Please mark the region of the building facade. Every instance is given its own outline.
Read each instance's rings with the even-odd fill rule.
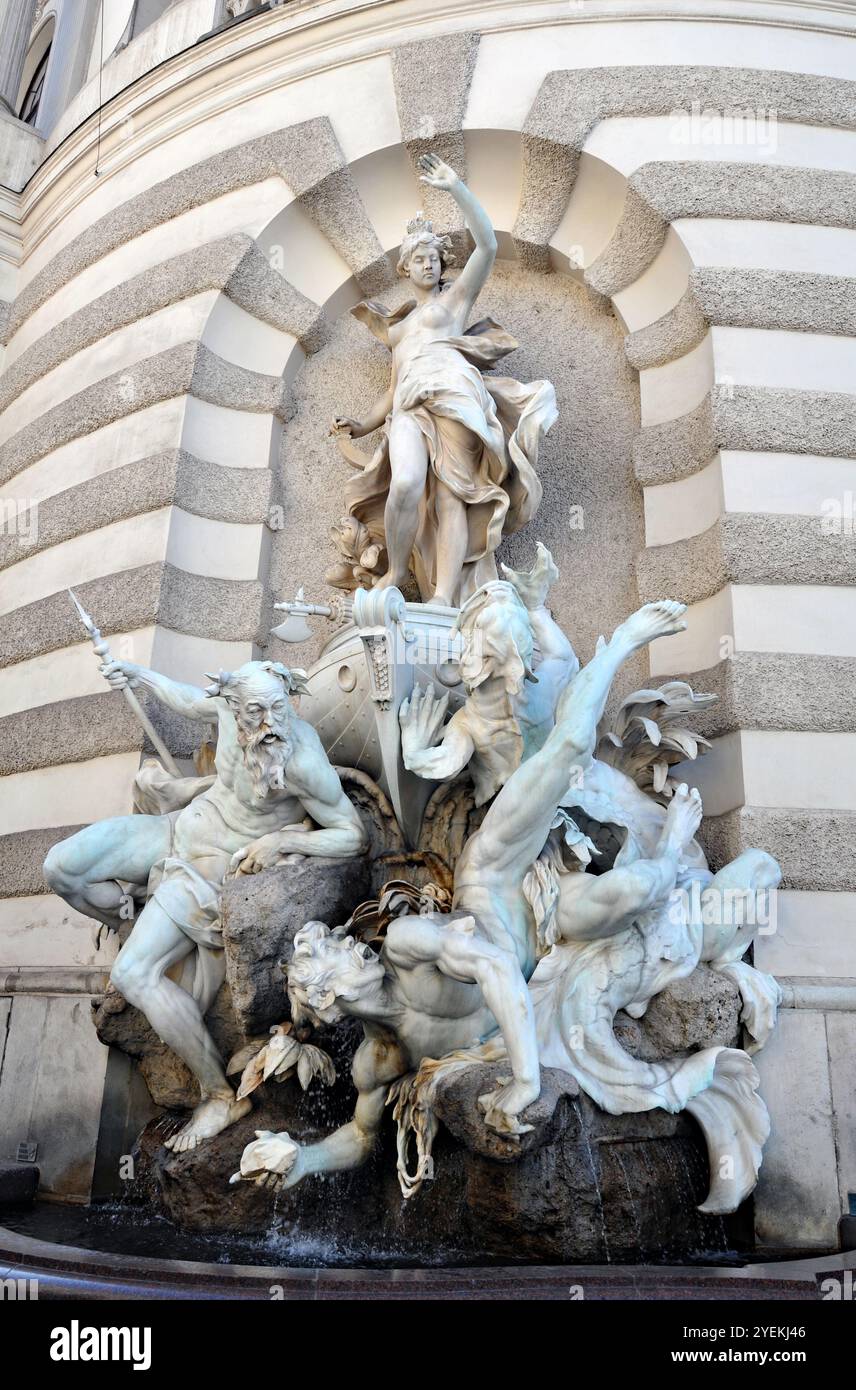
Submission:
[[[543,536],[562,563],[561,619],[582,654],[638,601],[670,595],[690,603],[688,632],[657,645],[636,684],[679,676],[720,698],[703,727],[714,746],[693,775],[705,797],[705,843],[714,862],[754,844],[775,854],[785,871],[776,920],[757,942],[754,963],[778,976],[785,996],[777,1034],[757,1060],[774,1126],[755,1203],[756,1237],[763,1247],[834,1247],[840,1215],[856,1208],[856,122],[856,4],[845,0],[464,0],[305,0],[260,6],[209,0],[0,0],[0,567],[0,1158],[35,1144],[46,1195],[85,1201],[148,1107],[129,1060],[99,1044],[89,1017],[116,948],[45,888],[40,866],[50,845],[88,821],[128,812],[144,739],[124,701],[105,687],[65,589],[72,585],[119,655],[188,681],[270,650],[271,604],[301,584],[320,598],[343,478],[325,437],[332,413],[355,413],[384,379],[383,351],[368,346],[346,312],[358,299],[395,293],[395,255],[407,219],[422,205],[448,231],[450,209],[417,183],[416,157],[433,148],[465,175],[497,227],[501,258],[484,307],[525,342],[525,372],[556,382],[561,416],[544,461],[545,504],[512,558]],[[177,758],[192,756],[192,731],[177,721],[160,726]]]

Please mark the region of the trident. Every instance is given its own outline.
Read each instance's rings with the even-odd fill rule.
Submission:
[[[182,775],[173,758],[142,707],[139,700],[127,683],[122,687],[122,692],[130,708],[171,775],[177,778]],[[94,651],[104,665],[113,659],[108,646],[90,614],[84,609],[73,591],[69,587],[68,592],[76,608],[82,623],[92,640]]]

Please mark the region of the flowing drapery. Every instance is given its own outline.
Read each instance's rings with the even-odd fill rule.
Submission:
[[[430,466],[411,564],[422,594],[427,597],[436,586],[438,520],[436,508],[437,485],[445,486],[466,505],[468,528],[467,553],[457,603],[462,602],[482,584],[497,577],[494,554],[502,538],[526,525],[538,508],[542,489],[536,470],[541,440],[557,418],[554,387],[547,380],[523,384],[511,377],[484,377],[481,372],[517,347],[516,339],[487,318],[462,334],[429,343],[407,363],[396,384],[393,412],[408,411],[425,438]],[[346,485],[347,512],[365,525],[373,541],[384,542],[384,513],[392,476],[388,439],[389,419],[380,445],[370,460],[346,444],[344,456],[362,468]],[[405,318],[415,305],[412,300],[394,312],[370,301],[351,310],[388,347],[390,327]]]

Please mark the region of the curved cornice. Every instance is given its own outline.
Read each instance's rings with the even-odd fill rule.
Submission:
[[[641,23],[668,20],[678,23],[734,23],[822,32],[856,39],[856,3],[852,0],[647,0],[589,0],[578,8],[566,0],[446,0],[439,6],[420,0],[312,0],[299,6],[281,6],[204,38],[143,72],[105,101],[100,110],[101,170],[109,177],[158,144],[244,102],[306,76],[384,53],[407,42],[433,36],[441,24],[444,33],[470,31],[484,34],[557,25]],[[24,218],[43,200],[48,190],[66,180],[75,185],[56,212],[65,217],[82,195],[79,183],[85,165],[92,171],[99,138],[98,108],[84,101],[91,83],[65,113],[64,120],[80,120],[50,153],[17,197]],[[29,250],[49,228],[32,225]],[[124,131],[119,155],[115,137]],[[206,100],[200,103],[200,90],[207,87]],[[134,137],[126,138],[131,121]]]

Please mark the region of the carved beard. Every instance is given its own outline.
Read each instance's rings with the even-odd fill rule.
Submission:
[[[273,790],[282,790],[285,786],[285,769],[293,750],[293,744],[286,721],[279,721],[272,729],[246,730],[238,721],[238,741],[243,752],[245,765],[251,776],[254,791],[258,797],[265,797]]]

